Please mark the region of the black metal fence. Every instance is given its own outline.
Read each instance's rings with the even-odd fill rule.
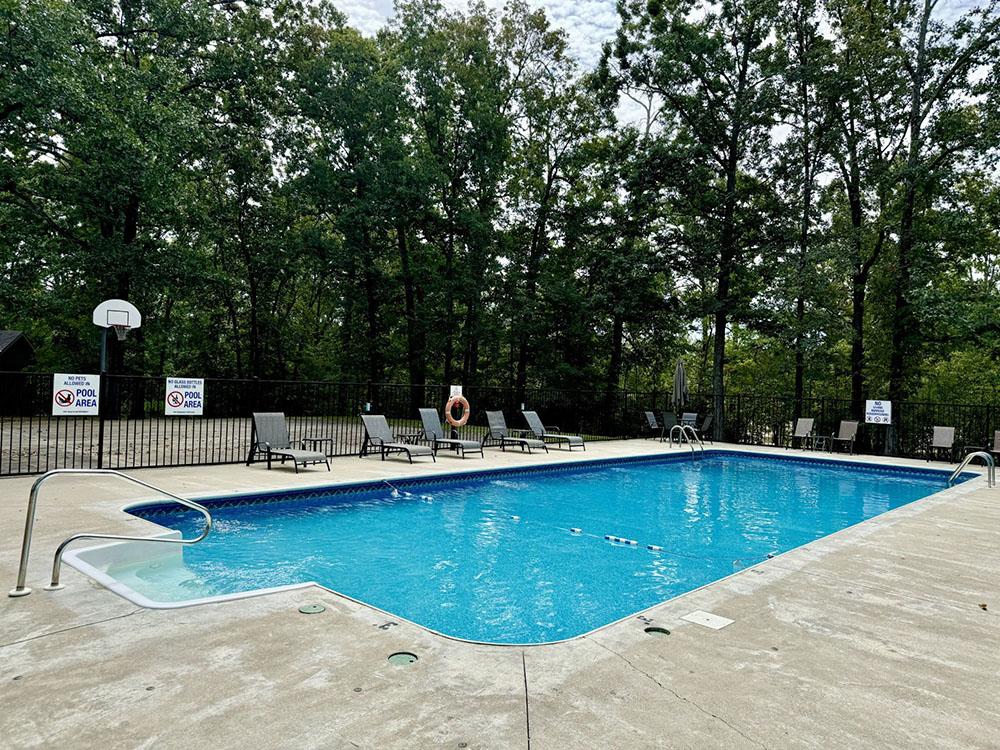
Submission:
[[[246,461],[251,439],[251,414],[255,411],[283,411],[287,416],[292,440],[324,437],[329,455],[358,454],[364,437],[359,413],[384,413],[396,430],[418,430],[417,408],[427,406],[442,410],[449,395],[449,386],[215,379],[205,380],[204,414],[200,416],[164,416],[165,381],[164,377],[108,376],[102,378],[101,417],[51,417],[52,375],[38,373],[0,373],[0,476],[34,474],[62,467],[118,469],[236,463]],[[485,433],[485,410],[504,410],[511,428],[523,428],[522,408],[537,410],[547,424],[596,440],[630,438],[643,434],[643,410],[670,410],[669,392],[605,392],[580,390],[529,389],[520,397],[514,389],[498,387],[466,387],[463,392],[473,406],[472,416],[463,433],[477,439]],[[818,434],[832,435],[842,419],[855,418],[849,400],[805,398],[798,407],[790,397],[735,394],[726,398],[725,439],[736,443],[788,445],[795,415],[814,417]],[[956,426],[958,446],[984,444],[1000,426],[1000,405],[894,403],[899,456],[923,456],[932,425]],[[862,426],[857,448],[860,452],[883,453],[886,427]],[[710,398],[696,395],[684,410],[710,413]]]
[[[165,377],[105,376],[101,383],[101,417],[52,416],[52,374],[0,373],[0,475],[36,474],[57,468],[135,468],[237,463],[247,460],[252,430],[251,414],[256,411],[281,411],[287,415],[291,440],[323,437],[328,454],[335,456],[358,454],[364,437],[359,413],[385,413],[395,430],[417,430],[420,424],[416,409],[430,406],[442,410],[450,393],[449,386],[254,380],[205,379],[204,413],[200,416],[164,416]],[[525,428],[520,412],[522,408],[538,410],[548,424],[586,435],[591,441],[630,437],[636,434],[635,418],[644,403],[637,394],[528,388],[520,400],[512,389],[489,387],[466,387],[463,392],[474,408],[463,434],[479,440],[486,432],[485,410],[503,409],[513,428]]]

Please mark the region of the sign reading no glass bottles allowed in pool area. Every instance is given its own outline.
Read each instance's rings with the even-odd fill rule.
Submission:
[[[887,425],[891,423],[892,419],[892,402],[885,400],[866,400],[865,421],[868,424],[880,424]]]
[[[55,373],[53,379],[52,416],[97,416],[99,412],[100,376],[89,374],[69,374]]]
[[[202,415],[204,403],[204,379],[198,378],[187,378],[167,377],[165,391],[165,416],[192,415]]]

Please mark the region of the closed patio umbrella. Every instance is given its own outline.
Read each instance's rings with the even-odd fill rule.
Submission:
[[[674,407],[682,407],[687,401],[689,393],[686,372],[682,360],[678,360],[675,371],[673,382],[673,387],[671,400]]]

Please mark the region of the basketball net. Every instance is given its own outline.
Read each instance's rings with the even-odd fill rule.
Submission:
[[[118,324],[112,326],[117,337],[118,341],[123,341],[126,339],[130,326]]]

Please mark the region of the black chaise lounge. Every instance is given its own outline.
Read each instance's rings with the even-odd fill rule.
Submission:
[[[795,423],[794,431],[791,437],[791,447],[795,447],[795,440],[799,440],[799,447],[802,449],[813,446],[813,436],[815,419],[813,418],[798,418]]]
[[[392,432],[384,415],[361,415],[366,434],[360,456],[365,456],[370,446],[379,451],[383,462],[387,454],[396,453],[405,453],[411,464],[414,456],[430,456],[435,461],[434,451],[430,447],[423,445],[398,442]]]
[[[673,428],[679,424],[676,415],[672,412],[664,411],[662,414],[662,431],[661,442],[670,440],[670,434]]]
[[[547,453],[548,449],[544,441],[512,434],[508,428],[502,411],[487,411],[488,431],[483,440],[484,447],[487,440],[496,440],[500,442],[501,449],[505,451],[507,445],[516,446],[531,453],[532,448],[543,449]]]
[[[537,413],[533,411],[522,412],[531,431],[536,437],[544,442],[555,442],[561,444],[565,443],[570,451],[575,447],[580,447],[586,450],[584,438],[578,435],[572,435],[561,433],[557,427],[545,427]]]
[[[830,449],[831,453],[838,445],[845,445],[848,449],[849,453],[853,454],[854,446],[859,426],[859,422],[855,420],[842,420],[840,423],[838,434],[830,437]]]
[[[456,438],[445,438],[439,415],[435,408],[420,408],[419,412],[423,425],[423,435],[425,439],[431,441],[434,454],[441,446],[457,451],[464,460],[467,453],[476,453],[484,455],[482,442]]]
[[[931,439],[927,455],[928,461],[943,454],[948,462],[954,461],[955,435],[956,431],[954,427],[946,426],[935,426],[932,428]]]
[[[691,425],[692,428],[697,436],[702,442],[707,441],[714,445],[714,442],[711,436],[711,429],[715,415],[708,414],[705,418],[700,426]]]
[[[644,413],[649,433],[646,437],[648,438],[657,437],[662,440],[664,433],[664,428],[658,423],[654,412],[650,411],[645,411]]]
[[[329,472],[330,468],[328,457],[322,452],[291,448],[291,444],[285,416],[281,411],[272,413],[253,413],[253,433],[251,439],[251,445],[246,464],[253,463],[257,454],[264,454],[269,471],[272,467],[272,459],[278,458],[283,465],[286,460],[291,460],[297,474],[298,467],[313,464],[325,464]]]

